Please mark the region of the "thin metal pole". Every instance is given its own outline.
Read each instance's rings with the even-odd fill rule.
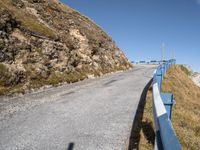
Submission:
[[[163,41],[161,48],[161,61],[164,61],[165,57],[164,54],[165,56],[165,43]]]

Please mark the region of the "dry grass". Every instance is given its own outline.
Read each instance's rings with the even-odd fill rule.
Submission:
[[[154,122],[152,110],[152,86],[148,91],[146,99],[146,104],[144,110],[144,112],[142,122],[142,130],[140,132],[140,137],[139,148],[137,149],[146,150],[150,150],[154,149],[155,134],[154,131]]]
[[[178,66],[176,65],[170,69],[163,83],[163,91],[167,92],[171,92],[174,93],[176,102],[175,108],[174,106],[173,111],[173,118],[172,122],[175,129],[178,137],[180,140],[183,149],[188,150],[188,149],[193,150],[199,150],[200,148],[200,88],[196,86],[193,82],[189,77],[187,71],[182,66]]]
[[[0,63],[0,86],[7,86],[7,82],[9,79],[10,78],[10,74],[8,70],[4,64],[2,63]]]

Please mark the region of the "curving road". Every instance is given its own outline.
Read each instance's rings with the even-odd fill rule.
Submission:
[[[135,115],[142,91],[152,77],[155,66],[135,66],[133,70],[107,75],[100,78],[85,80],[81,82],[69,85],[64,85],[59,87],[47,89],[41,92],[34,93],[10,99],[6,98],[0,98],[0,150],[81,150],[119,150],[126,149],[128,145],[128,141],[133,121]]]

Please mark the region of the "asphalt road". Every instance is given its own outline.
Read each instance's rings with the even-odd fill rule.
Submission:
[[[52,88],[11,99],[7,98],[0,98],[0,150],[81,150],[119,150],[126,149],[128,145],[128,141],[130,134],[133,121],[143,89],[153,76],[154,66],[137,66],[132,70],[108,75],[95,79],[84,80],[84,81],[73,84]]]

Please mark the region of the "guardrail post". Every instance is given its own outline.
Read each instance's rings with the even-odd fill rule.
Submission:
[[[167,63],[167,72],[171,66],[171,63]]]
[[[166,75],[168,68],[167,70],[168,64],[168,62],[165,66],[165,73]]]
[[[161,67],[162,77],[162,81],[164,79],[165,71],[164,63]]]
[[[174,102],[174,97],[172,93],[161,93],[161,97],[163,101],[165,107],[169,118],[171,121],[172,115],[172,109]]]
[[[156,74],[156,80],[158,84],[159,90],[160,91],[161,91],[162,85],[163,76],[162,69],[159,69]]]

